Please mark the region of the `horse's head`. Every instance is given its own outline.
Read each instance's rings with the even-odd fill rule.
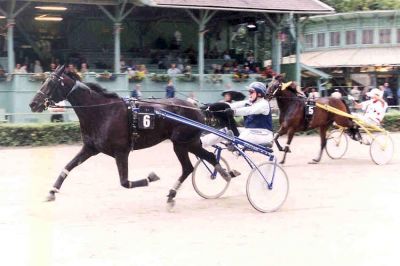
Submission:
[[[297,90],[297,86],[296,82],[290,81],[286,83],[283,83],[283,76],[281,75],[277,75],[277,76],[273,78],[271,82],[268,85],[266,97],[269,101],[270,100],[274,97],[280,96],[293,97],[299,94],[303,94],[302,92]]]
[[[233,115],[230,115],[223,111],[230,108],[230,105],[224,102],[216,102],[218,103],[208,104],[203,110],[209,122],[212,126],[221,128],[226,127],[231,130],[232,130],[235,136],[238,136],[239,134]],[[211,120],[215,120],[213,122],[209,121]]]
[[[75,82],[70,78],[64,74],[65,66],[58,66],[55,71],[50,74],[48,78],[44,81],[41,87],[33,98],[29,105],[33,113],[34,112],[41,112],[46,109],[52,104],[66,99],[68,94],[72,88]]]
[[[283,77],[280,75],[278,75],[274,77],[273,78],[269,84],[268,83],[266,97],[269,101],[270,100],[282,89],[282,85]]]

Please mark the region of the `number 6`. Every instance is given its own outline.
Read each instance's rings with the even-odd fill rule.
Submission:
[[[151,122],[150,119],[150,115],[144,115],[143,118],[143,127],[146,128],[150,127]]]

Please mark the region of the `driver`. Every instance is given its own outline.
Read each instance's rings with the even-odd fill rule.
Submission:
[[[355,108],[364,110],[365,111],[364,115],[360,117],[365,123],[380,126],[380,124],[385,116],[386,110],[388,107],[387,103],[383,100],[383,93],[380,89],[375,88],[366,94],[366,95],[372,99],[358,103],[354,101],[354,104]]]
[[[260,82],[252,82],[247,88],[249,95],[248,100],[246,100],[230,103],[230,107],[224,111],[228,114],[238,116],[244,116],[244,127],[239,127],[238,129],[240,134],[239,138],[255,144],[265,145],[268,147],[272,147],[273,134],[271,110],[268,100],[264,99],[266,92],[266,86]],[[200,138],[204,147],[206,147],[217,144],[224,139],[214,134],[208,134]],[[232,132],[225,128],[221,130],[228,134]]]

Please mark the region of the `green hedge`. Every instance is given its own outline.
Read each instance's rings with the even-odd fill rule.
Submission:
[[[57,123],[35,124],[0,124],[0,146],[25,146],[29,145],[34,146],[39,146],[59,144],[67,144],[81,142],[81,136],[79,123],[75,122],[76,123]]]
[[[0,124],[0,146],[38,146],[60,144],[66,144],[77,143],[81,141],[81,135],[79,125],[76,121],[75,123],[57,123],[35,124]],[[392,112],[385,115],[384,124],[385,129],[391,132],[400,131],[400,112]],[[276,131],[280,126],[277,118],[273,120],[274,130]],[[315,133],[315,130],[311,130],[301,134],[311,134]]]

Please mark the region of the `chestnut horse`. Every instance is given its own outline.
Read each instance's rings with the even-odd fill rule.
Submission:
[[[155,116],[153,129],[136,129],[136,137],[132,138],[132,128],[129,124],[129,118],[132,112],[126,102],[116,94],[108,91],[93,83],[81,83],[77,77],[72,77],[69,73],[64,73],[65,67],[63,66],[56,69],[44,82],[30,104],[31,110],[35,112],[41,112],[47,108],[50,103],[68,100],[74,109],[79,119],[83,142],[82,150],[63,168],[47,198],[50,201],[55,199],[55,193],[59,191],[69,172],[74,168],[89,158],[99,153],[103,153],[115,158],[118,169],[121,186],[128,189],[143,186],[147,186],[149,182],[159,180],[155,174],[150,174],[148,178],[135,181],[128,181],[128,157],[132,149],[137,150],[153,146],[167,139],[172,141],[174,151],[182,167],[182,173],[169,192],[167,202],[171,208],[174,204],[177,190],[193,170],[189,157],[189,152],[213,165],[225,180],[229,180],[230,176],[218,163],[214,154],[202,148],[200,138],[201,130],[175,121]],[[204,115],[187,101],[176,99],[159,99],[161,100],[136,101],[136,107],[150,106],[156,110],[164,109],[186,117],[199,122],[204,122]]]
[[[288,152],[290,152],[290,145],[295,133],[301,131],[305,131],[311,129],[319,128],[319,132],[321,141],[320,146],[320,150],[317,158],[312,159],[311,163],[317,163],[321,161],[322,154],[327,142],[326,135],[328,129],[334,122],[338,125],[349,128],[353,138],[357,135],[357,131],[352,120],[346,117],[341,116],[317,107],[315,105],[313,114],[308,120],[305,114],[306,98],[303,96],[299,96],[294,83],[283,84],[283,77],[278,74],[269,84],[267,90],[267,98],[271,99],[275,96],[280,111],[279,120],[280,124],[280,128],[275,134],[274,140],[279,150],[284,152],[284,155],[280,163],[284,163]],[[342,111],[349,113],[351,112],[345,102],[341,99],[329,97],[324,97],[316,100],[316,102],[329,105]],[[279,136],[287,134],[287,143],[283,149],[278,140]]]

